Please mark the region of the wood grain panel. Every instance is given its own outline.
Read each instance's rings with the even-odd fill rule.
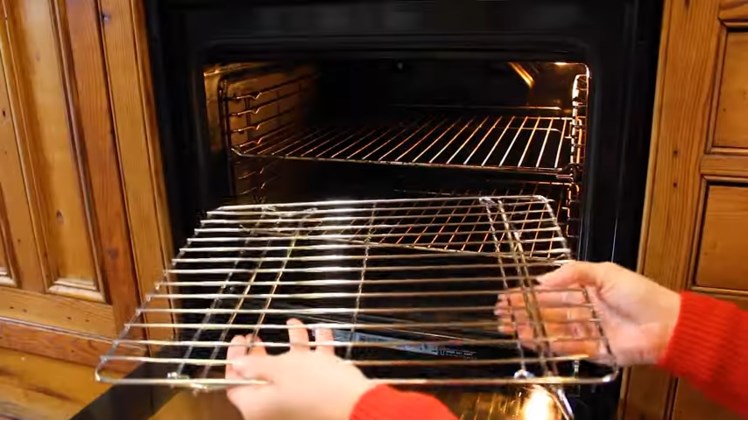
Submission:
[[[155,108],[152,98],[144,15],[140,1],[101,0],[102,27],[104,38],[104,51],[107,61],[116,137],[125,188],[125,195],[137,276],[141,296],[151,291],[155,282],[161,278],[171,255],[171,239],[158,138]],[[148,314],[148,322],[170,322],[168,314]],[[169,332],[163,329],[150,334],[169,336]]]
[[[720,6],[719,18],[724,21],[748,21],[748,0],[722,0]]]
[[[70,78],[74,81],[72,88],[74,92],[71,107],[76,113],[75,128],[83,150],[84,164],[82,168],[90,191],[97,249],[101,251],[99,264],[109,292],[109,300],[113,305],[116,320],[119,326],[131,317],[137,303],[137,292],[131,247],[124,200],[124,195],[117,146],[114,137],[108,81],[99,22],[100,16],[96,0],[58,0],[60,25],[63,29],[63,49],[68,46]]]
[[[81,164],[80,146],[73,135],[71,116],[68,112],[69,101],[62,55],[58,37],[54,5],[46,1],[11,2],[10,44],[13,48],[13,61],[25,126],[24,159],[28,166],[24,176],[32,188],[33,204],[37,211],[40,240],[44,247],[48,272],[47,283],[49,287],[60,278],[68,279],[70,287],[85,287],[90,290],[102,290],[93,252],[91,216],[87,211],[87,199],[80,172]]]
[[[672,8],[669,36],[678,38],[669,40],[669,48],[660,69],[664,74],[662,80],[661,112],[658,116],[657,132],[653,133],[657,143],[649,205],[651,210],[647,226],[648,236],[642,265],[644,274],[673,289],[682,289],[686,284],[691,243],[699,198],[700,180],[699,169],[705,142],[709,118],[709,109],[703,104],[709,104],[713,93],[713,70],[715,66],[716,52],[721,27],[717,18],[718,0],[690,2],[690,7],[682,6]]]
[[[2,58],[0,83],[0,131],[0,190],[9,205],[6,213],[0,210],[6,234],[0,264],[4,268],[14,261],[13,280],[18,282],[21,290],[1,289],[0,317],[24,322],[13,325],[16,336],[28,331],[31,339],[36,329],[30,323],[70,332],[111,337],[133,313],[138,300],[138,280],[147,287],[161,276],[166,254],[161,251],[169,239],[160,163],[146,57],[145,28],[140,2],[115,1],[110,12],[101,11],[98,0],[0,0],[4,19],[0,19],[0,51]],[[4,341],[36,353],[40,345],[28,340],[9,340]],[[66,355],[60,347],[49,347],[56,356]],[[106,34],[102,25],[111,19],[113,24]]]
[[[97,383],[91,374],[91,367],[8,350],[0,349],[0,414],[19,419],[68,419],[74,415],[89,402],[107,390],[108,385]]]
[[[658,83],[653,130],[646,221],[643,232],[640,268],[644,274],[669,288],[680,290],[687,285],[690,265],[692,242],[695,232],[701,180],[699,169],[707,137],[711,111],[707,105],[712,104],[717,53],[722,26],[718,18],[720,7],[719,0],[682,1],[671,0],[666,3],[663,31],[663,46],[658,67]],[[649,368],[637,368],[631,372],[623,414],[625,418],[639,417],[661,419],[670,417],[670,399],[673,381],[666,373]]]
[[[725,52],[716,113],[715,131],[713,145],[718,147],[741,148],[748,149],[748,97],[748,47],[748,32],[728,32],[725,44]]]
[[[0,184],[0,285],[10,285],[15,286],[15,282],[13,280],[11,262],[9,251],[11,249],[11,245],[7,244],[9,237],[7,217],[7,212],[5,208],[4,198],[2,190],[2,184]]]
[[[671,384],[671,378],[662,371],[654,367],[648,366],[639,366],[630,368],[622,419],[667,419],[666,414],[668,407],[667,395]]]
[[[716,185],[708,188],[700,245],[698,249],[698,259],[695,283],[700,286],[741,290],[748,290],[748,268],[745,251],[748,247],[748,186],[741,187],[735,186],[722,186]]]
[[[720,420],[725,419],[744,419],[737,414],[726,409],[720,405],[714,403],[686,382],[679,380],[675,395],[673,407],[672,419],[716,419]]]
[[[99,303],[84,301],[67,297],[46,295],[19,289],[0,287],[0,294],[2,298],[0,302],[0,318],[15,320],[23,320],[31,323],[87,333],[100,336],[113,337],[115,333],[114,320],[111,306]]]
[[[38,245],[35,238],[29,202],[19,149],[19,145],[24,141],[21,116],[18,112],[19,105],[8,36],[7,20],[0,20],[0,169],[0,228],[2,240],[2,257],[6,274],[0,277],[0,283],[7,285],[17,285],[32,291],[41,292],[45,290],[44,276],[40,265]],[[6,11],[4,5],[0,4],[4,16]]]
[[[748,178],[748,155],[707,154],[702,158],[700,170],[704,176],[713,176],[736,177]]]
[[[61,360],[73,362],[91,367],[98,365],[101,355],[105,354],[111,348],[111,340],[105,337],[89,335],[71,331],[14,320],[0,319],[0,348],[28,351],[30,350],[37,354]],[[106,365],[108,369],[123,373],[127,373],[134,369],[137,363],[121,361],[114,361]],[[143,350],[139,348],[120,345],[118,349],[118,355],[143,355]]]

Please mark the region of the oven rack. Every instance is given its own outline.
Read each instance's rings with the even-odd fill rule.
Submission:
[[[406,189],[400,189],[396,192],[402,197],[440,197],[481,196],[542,196],[548,199],[554,215],[571,250],[574,251],[579,237],[579,210],[581,190],[578,184],[574,182],[562,181],[545,181],[541,180],[523,181],[517,181],[508,182],[503,181],[497,185],[485,188],[445,188],[433,189],[423,186],[410,186]]]
[[[540,195],[548,198],[564,236],[572,250],[576,250],[579,234],[579,211],[581,191],[578,183],[572,181],[522,180],[480,181],[480,188],[474,181],[471,188],[460,182],[443,183],[439,188],[434,188],[433,184],[407,177],[407,183],[393,187],[391,198],[404,197],[449,197],[472,196],[531,196]],[[236,196],[235,203],[267,203],[273,199],[268,196],[270,192],[278,191],[278,187],[290,182],[284,176],[286,167],[282,166],[283,160],[261,161],[246,159],[237,161],[234,168],[235,180],[234,192]],[[450,183],[451,187],[443,186]]]
[[[346,121],[300,127],[289,126],[233,147],[233,151],[238,157],[308,160],[476,169],[562,176],[570,174],[569,167],[578,164],[574,150],[580,145],[572,136],[572,129],[577,122],[572,117],[530,115],[519,112],[511,114],[497,110],[490,112],[475,110],[447,111],[433,110],[429,112],[401,113],[394,117],[385,117],[365,122]]]
[[[311,329],[332,328],[333,340],[309,341],[309,345],[332,346],[346,363],[357,365],[377,382],[404,385],[443,385],[589,384],[612,381],[618,374],[616,367],[601,375],[585,376],[578,371],[578,362],[588,358],[586,354],[558,355],[551,351],[555,343],[580,342],[604,349],[611,363],[613,358],[598,317],[584,289],[538,289],[532,278],[562,265],[572,255],[555,220],[550,202],[542,196],[427,198],[362,201],[332,201],[289,204],[225,206],[209,213],[174,259],[171,268],[146,299],[95,371],[98,380],[118,384],[153,384],[208,389],[240,384],[257,384],[255,380],[226,380],[221,377],[226,351],[234,334],[258,333],[270,353],[288,349],[285,320],[292,317],[301,319]],[[516,327],[529,325],[534,335],[526,341],[497,331],[496,296],[510,288],[521,293],[525,303],[501,307],[500,315]],[[106,374],[114,363],[152,364],[168,368],[166,376],[114,378]],[[555,334],[546,329],[574,323],[584,335]],[[543,320],[547,310],[566,310],[565,320]],[[546,305],[553,294],[572,298]],[[132,348],[141,348],[145,355],[133,354]],[[531,343],[535,352],[523,348]]]

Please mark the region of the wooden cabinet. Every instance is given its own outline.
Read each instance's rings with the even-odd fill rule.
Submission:
[[[746,262],[748,246],[748,185],[740,185],[709,183],[705,195],[702,226],[698,243],[697,241],[696,272],[693,282],[695,286],[741,291],[748,291],[748,262]]]
[[[748,73],[745,66],[748,62],[748,32],[738,32],[730,31],[725,34],[722,70],[717,92],[716,107],[716,119],[713,145],[716,147],[748,149],[748,119],[746,115],[748,108]]]
[[[168,225],[165,218],[157,144],[150,106],[149,85],[140,1],[103,0],[0,0],[3,17],[0,26],[0,346],[93,364],[134,311],[140,297],[160,275],[168,251]]]
[[[748,257],[745,252],[748,241],[748,31],[748,1],[702,0],[696,1],[666,0],[654,118],[649,180],[640,259],[640,267],[644,274],[671,288],[678,290],[688,289],[741,303],[748,299]],[[711,403],[688,385],[653,368],[637,368],[628,373],[622,404],[624,418],[732,418],[737,416]]]

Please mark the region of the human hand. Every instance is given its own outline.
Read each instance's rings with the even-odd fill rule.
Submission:
[[[287,321],[290,347],[288,352],[275,356],[268,355],[259,338],[255,338],[248,356],[247,351],[252,335],[234,337],[227,352],[227,359],[233,363],[226,365],[226,379],[250,379],[265,380],[267,384],[230,387],[227,392],[229,400],[237,407],[245,419],[348,419],[359,398],[374,385],[359,369],[337,357],[333,347],[321,345],[311,351],[307,329],[299,320],[291,319]],[[329,342],[334,340],[330,329],[320,329],[315,332],[316,342]]]
[[[643,276],[612,263],[573,262],[538,278],[539,286],[535,288],[539,308],[550,307],[539,311],[548,337],[592,338],[600,336],[595,323],[590,322],[592,315],[591,309],[577,306],[585,302],[582,292],[544,292],[542,290],[584,287],[600,320],[615,360],[611,360],[603,342],[597,339],[550,342],[550,351],[566,355],[583,354],[598,362],[626,366],[657,363],[663,354],[672,335],[680,309],[680,298],[678,294],[657,284]],[[500,318],[499,330],[504,333],[516,333],[523,344],[531,348],[535,346],[538,338],[528,321],[527,312],[516,310],[525,306],[522,292],[515,290],[500,297],[494,313]],[[513,324],[510,315],[510,308],[514,308],[515,320]]]

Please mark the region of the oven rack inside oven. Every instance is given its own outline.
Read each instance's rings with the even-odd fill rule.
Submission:
[[[580,146],[574,136],[577,119],[570,117],[534,114],[545,112],[527,107],[508,110],[433,109],[402,111],[392,116],[379,116],[369,121],[348,120],[316,124],[303,127],[286,125],[233,147],[233,152],[240,157],[390,164],[413,166],[444,167],[526,173],[558,177],[569,174],[571,165],[579,164],[575,151]],[[241,128],[245,130],[258,130],[264,127],[256,124]]]
[[[209,213],[173,261],[163,280],[158,283],[95,370],[99,381],[122,384],[157,384],[207,389],[238,384],[257,384],[256,380],[227,380],[222,377],[226,352],[233,335],[255,333],[270,354],[288,350],[287,318],[300,318],[310,329],[331,328],[333,341],[310,340],[309,346],[331,346],[346,363],[356,365],[377,382],[402,385],[435,386],[487,386],[529,384],[593,384],[614,380],[619,370],[613,366],[587,374],[578,363],[590,357],[583,353],[564,355],[553,353],[553,344],[571,342],[586,345],[580,349],[603,349],[602,360],[615,361],[598,318],[585,289],[538,289],[533,278],[563,264],[571,256],[548,199],[541,196],[498,196],[494,197],[451,197],[225,206]],[[520,341],[516,334],[499,333],[495,314],[497,295],[511,289],[523,296],[522,302],[499,307],[499,316],[514,327],[529,326],[533,335]],[[108,374],[116,366],[140,363],[158,367],[158,375],[115,377]],[[574,324],[574,334],[550,329]],[[563,301],[543,299],[563,293]],[[565,318],[543,319],[560,311]]]

